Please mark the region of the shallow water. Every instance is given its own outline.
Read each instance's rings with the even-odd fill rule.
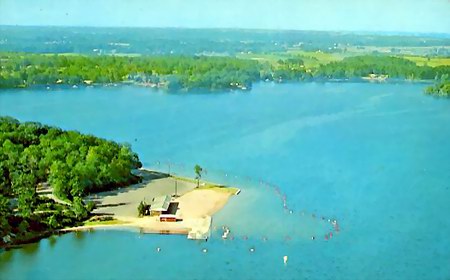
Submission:
[[[422,84],[306,83],[302,84],[258,84],[250,93],[186,94],[169,94],[136,87],[63,89],[47,90],[9,90],[0,92],[0,113],[20,119],[38,121],[131,144],[146,166],[160,169],[186,175],[193,175],[193,166],[198,163],[207,169],[206,179],[240,186],[243,192],[214,217],[213,224],[217,229],[207,244],[188,241],[184,236],[155,236],[123,231],[104,231],[80,234],[69,234],[0,254],[0,279],[31,279],[92,278],[96,279],[147,278],[227,279],[231,278],[276,279],[450,279],[450,221],[447,216],[450,211],[450,145],[450,101],[424,96]],[[222,224],[230,227],[235,239],[223,241],[219,238]],[[336,232],[327,219],[338,219],[340,231]],[[283,265],[283,255],[290,257],[287,265]],[[330,232],[334,234],[330,240],[323,239]],[[162,251],[157,254],[155,247],[161,247]],[[285,196],[287,209],[282,207]]]

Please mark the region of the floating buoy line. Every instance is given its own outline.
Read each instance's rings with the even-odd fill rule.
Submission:
[[[209,170],[208,173],[213,173],[225,179],[226,181],[240,178],[247,182],[254,182],[260,186],[265,188],[274,192],[279,199],[286,215],[293,215],[297,213],[293,209],[289,207],[287,196],[278,185],[270,183],[262,179],[255,179],[249,176],[242,176],[231,174],[228,172],[221,170]],[[311,236],[311,240],[316,240],[318,236],[323,236],[323,240],[328,241],[332,240],[340,231],[340,226],[336,218],[328,218],[325,216],[316,215],[315,213],[308,213],[303,210],[298,213],[302,216],[309,216],[313,219],[319,219],[322,221],[327,222],[330,226],[330,230],[316,236]],[[156,161],[155,163],[157,167],[156,170],[160,170],[165,173],[162,169],[167,167],[172,170],[171,174],[181,173],[185,173],[189,165],[168,161]],[[235,236],[231,234],[231,231],[229,227],[225,225],[221,227],[223,231],[221,237],[224,240],[234,240]],[[292,236],[285,236],[284,240],[289,241],[293,239]],[[249,239],[248,236],[244,235],[240,239],[245,241]],[[261,240],[265,242],[268,241],[267,236],[262,236]],[[178,168],[180,172],[174,172]],[[208,172],[205,168],[204,172]],[[239,188],[242,190],[246,188]]]

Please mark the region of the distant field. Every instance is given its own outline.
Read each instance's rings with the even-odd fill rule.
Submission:
[[[93,56],[100,55],[111,56],[130,57],[137,57],[142,56],[142,54],[134,53],[106,53],[102,54],[94,53],[87,54],[73,53],[47,53],[42,55],[51,56],[57,55],[64,56]]]
[[[321,64],[326,64],[344,59],[345,57],[358,56],[376,53],[392,56],[398,56],[415,62],[419,66],[427,65],[433,67],[444,65],[450,65],[450,57],[428,57],[417,55],[409,55],[409,53],[422,53],[429,52],[433,49],[440,48],[448,49],[448,47],[409,47],[395,48],[395,52],[391,52],[393,51],[391,47],[373,47],[369,46],[360,48],[352,47],[348,47],[345,51],[332,53],[319,51],[311,52],[293,48],[287,50],[286,52],[263,53],[242,53],[237,55],[238,58],[255,60],[263,62],[267,62],[274,66],[279,62],[277,61],[292,58],[301,58],[307,68],[313,68],[317,67]]]
[[[310,68],[318,66],[321,64],[326,64],[330,62],[342,60],[344,57],[349,56],[344,54],[338,53],[325,53],[320,51],[314,52],[309,52],[297,49],[290,49],[286,52],[278,52],[267,54],[251,53],[247,53],[235,55],[239,58],[256,60],[263,62],[267,62],[275,66],[279,60],[287,59],[292,58],[301,58],[304,62],[306,67]]]
[[[286,59],[290,57],[287,53],[272,53],[268,54],[254,53],[241,53],[236,55],[237,58],[255,60],[261,62],[267,62],[271,64],[272,65],[276,65],[278,60],[282,59]]]
[[[429,58],[418,56],[403,56],[403,58],[410,60],[414,62],[419,66],[422,66],[427,65],[433,67],[446,65],[450,65],[450,57],[437,57]]]
[[[327,64],[331,62],[338,61],[339,61],[348,56],[350,56],[350,54],[338,53],[329,53],[320,51],[312,52],[302,51],[304,50],[302,50],[291,49],[286,52],[292,56],[294,56],[302,58],[304,62],[306,67],[309,68],[318,66],[321,64]]]

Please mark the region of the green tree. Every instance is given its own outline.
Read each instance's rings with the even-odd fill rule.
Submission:
[[[199,187],[199,182],[202,176],[203,170],[201,166],[197,164],[194,167],[194,171],[196,175],[196,177],[195,177],[197,181],[197,187]]]
[[[2,243],[2,239],[10,232],[11,228],[8,219],[11,214],[11,210],[9,205],[9,201],[7,198],[0,194],[0,244]]]
[[[150,205],[148,205],[145,201],[141,201],[138,206],[137,211],[138,209],[138,216],[141,217],[145,216],[149,211],[150,207]]]
[[[86,218],[88,215],[89,214],[83,201],[81,197],[74,197],[72,207],[73,213],[74,211],[75,216],[78,220],[82,220]]]

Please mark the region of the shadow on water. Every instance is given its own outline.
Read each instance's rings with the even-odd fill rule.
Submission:
[[[31,243],[23,246],[21,251],[25,254],[30,256],[34,255],[39,251],[40,243],[38,242],[34,243]]]
[[[86,237],[86,232],[82,231],[76,231],[73,233],[74,239],[75,241],[80,243],[84,241]]]
[[[6,249],[1,249],[0,252],[0,270],[2,270],[2,267],[8,265],[6,264],[11,263],[14,255],[14,252],[17,250],[12,249],[4,250]]]
[[[51,236],[47,239],[50,247],[52,248],[55,247],[56,244],[58,240],[58,236],[53,235]]]

